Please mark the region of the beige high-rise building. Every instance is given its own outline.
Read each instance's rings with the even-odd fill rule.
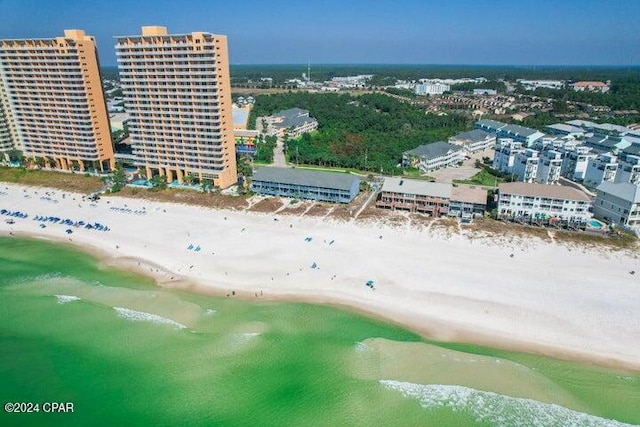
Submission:
[[[136,166],[144,167],[149,180],[155,173],[166,177],[167,181],[183,182],[185,175],[189,174],[201,180],[210,178],[219,188],[225,188],[236,183],[237,179],[232,117],[232,110],[227,43],[226,36],[216,35],[204,32],[193,32],[189,34],[168,34],[166,27],[154,26],[144,26],[141,35],[117,37],[116,48],[119,71],[126,108],[130,116],[129,126]]]
[[[0,102],[3,113],[0,122],[0,135],[13,139],[13,145],[22,150],[27,159],[45,158],[57,168],[67,170],[73,168],[82,171],[89,167],[104,170],[114,166],[114,155],[106,106],[102,88],[97,52],[94,38],[85,34],[83,30],[64,30],[64,37],[45,39],[0,40],[0,84],[4,85],[0,93]],[[2,122],[5,124],[6,133],[2,133]]]
[[[7,152],[15,148],[16,148],[15,126],[11,115],[11,111],[9,107],[7,96],[1,73],[0,76],[0,161]]]

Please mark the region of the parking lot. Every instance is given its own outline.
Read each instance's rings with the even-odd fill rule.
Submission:
[[[447,183],[451,183],[455,180],[462,179],[466,179],[470,178],[480,171],[479,169],[474,166],[476,159],[482,161],[483,156],[493,158],[494,149],[487,149],[473,154],[470,159],[465,159],[462,165],[458,167],[446,168],[431,172],[428,175],[436,179],[437,182]]]

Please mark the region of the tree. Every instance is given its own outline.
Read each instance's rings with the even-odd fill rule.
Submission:
[[[248,177],[252,176],[253,170],[252,166],[251,165],[244,156],[238,156],[237,159],[237,171],[243,175],[244,177]]]
[[[566,101],[562,99],[558,99],[553,102],[553,109],[554,113],[556,113],[560,114],[568,112],[568,106]]]
[[[112,184],[111,191],[116,192],[120,191],[126,184],[127,180],[126,174],[122,167],[122,165],[118,163],[115,168],[111,175],[111,180]]]
[[[290,140],[289,132],[291,132],[293,131],[293,127],[289,127],[285,132],[282,139],[283,147],[283,151],[286,153],[289,140]]]
[[[158,190],[166,189],[167,187],[166,177],[159,175],[154,175],[150,181],[151,184],[153,189]]]
[[[7,151],[7,154],[11,163],[18,163],[22,166],[24,159],[23,152],[20,150],[14,149]]]
[[[117,129],[119,130],[116,130],[112,131],[111,136],[113,143],[116,144],[120,142],[125,138],[125,134],[123,130]]]
[[[184,177],[184,181],[187,185],[191,185],[194,183],[195,179],[194,175],[190,173],[187,173]]]
[[[206,178],[201,181],[201,186],[203,191],[209,193],[207,192],[211,192],[211,190],[213,187],[213,183],[210,179],[206,179]]]

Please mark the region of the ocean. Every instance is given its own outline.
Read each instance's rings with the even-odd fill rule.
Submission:
[[[66,245],[30,239],[0,238],[0,400],[2,404],[24,402],[39,405],[39,412],[17,413],[0,412],[0,425],[103,425],[418,426],[614,426],[640,424],[640,374],[467,344],[432,342],[398,326],[328,306],[206,296],[156,287],[150,279],[132,273],[103,267],[97,259]],[[73,403],[73,413],[44,412],[45,403],[52,402]]]

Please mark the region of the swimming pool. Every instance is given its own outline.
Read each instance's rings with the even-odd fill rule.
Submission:
[[[592,220],[588,222],[588,225],[592,228],[597,229],[601,229],[603,226],[603,224],[598,221],[594,220]]]

